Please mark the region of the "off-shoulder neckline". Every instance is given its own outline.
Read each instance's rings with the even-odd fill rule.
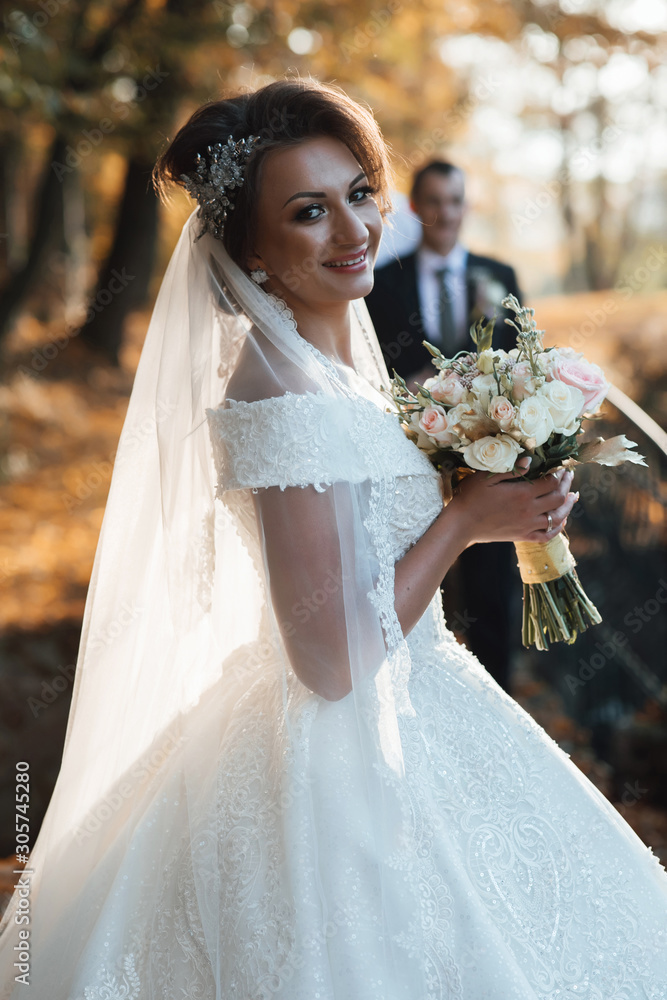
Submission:
[[[388,401],[384,400],[379,390],[367,383],[370,388],[377,396],[377,402],[365,394],[359,393],[353,398],[340,395],[332,395],[320,389],[316,391],[306,390],[299,392],[288,390],[278,396],[269,396],[256,400],[237,400],[231,397],[226,397],[225,401],[216,407],[210,408],[210,412],[223,412],[237,408],[255,407],[255,406],[289,398],[308,397],[319,399],[327,399],[341,401],[352,405],[359,400],[371,404],[380,412],[391,416],[395,416],[388,407]]]

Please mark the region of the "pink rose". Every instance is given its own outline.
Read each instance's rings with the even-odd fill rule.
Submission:
[[[465,399],[467,392],[465,387],[456,375],[450,374],[446,378],[437,381],[430,389],[431,395],[440,402],[453,406],[458,404]]]
[[[448,431],[447,412],[440,406],[427,406],[423,412],[418,426],[422,431],[442,445],[450,445],[458,442],[458,438]]]
[[[442,406],[429,406],[425,408],[419,421],[419,427],[427,434],[432,437],[447,430],[447,419],[446,412]]]
[[[489,415],[499,426],[502,431],[508,431],[511,426],[517,410],[505,396],[496,396],[491,399],[488,411]]]
[[[559,356],[552,361],[551,372],[553,378],[580,390],[584,397],[584,403],[580,412],[595,412],[606,396],[609,386],[602,370],[599,366],[581,359]]]

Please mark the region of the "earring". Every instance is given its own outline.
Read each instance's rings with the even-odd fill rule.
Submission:
[[[250,275],[253,281],[260,285],[268,280],[269,276],[266,271],[262,268],[258,268],[252,269]]]

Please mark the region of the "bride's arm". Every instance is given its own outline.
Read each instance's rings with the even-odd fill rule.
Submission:
[[[551,476],[531,482],[517,481],[513,474],[488,476],[480,472],[465,479],[453,499],[416,543],[395,565],[395,608],[404,635],[408,634],[423,614],[445,575],[461,552],[471,543],[499,541],[548,541],[562,530],[577,496],[568,492],[573,473],[568,472],[559,477]],[[547,512],[551,512],[553,525],[551,532],[543,531]]]
[[[264,556],[273,609],[292,668],[304,685],[327,700],[338,700],[348,694],[352,688],[349,649],[349,614],[359,612],[360,601],[353,610],[348,597],[347,615],[344,588],[348,586],[348,596],[354,585],[350,571],[344,569],[340,521],[351,520],[351,511],[340,509],[349,505],[349,495],[344,490],[319,492],[312,486],[283,489],[276,487],[261,490],[253,496]]]
[[[370,673],[375,654],[384,655],[377,640],[377,616],[367,597],[373,583],[367,573],[367,558],[356,558],[355,552],[365,541],[352,528],[359,523],[352,489],[331,487],[320,494],[311,486],[284,490],[272,486],[253,495],[262,538],[273,607],[289,659],[297,676],[308,688],[330,701],[345,697],[351,690],[350,648],[362,647]],[[424,534],[395,565],[395,610],[404,635],[409,633],[424,612],[448,570],[464,548],[473,541],[516,540],[546,541],[560,531],[576,497],[567,493],[572,476],[534,482],[509,482],[511,475],[487,477],[481,474],[467,478],[454,498]],[[542,530],[546,512],[551,510],[554,526],[549,535]]]

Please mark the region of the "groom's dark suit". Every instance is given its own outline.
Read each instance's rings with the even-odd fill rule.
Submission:
[[[376,270],[374,288],[366,300],[389,371],[395,370],[407,380],[427,365],[430,357],[423,345],[423,340],[429,339],[424,327],[419,299],[417,275],[417,254],[413,253]],[[492,281],[497,282],[520,300],[520,294],[514,270],[509,266],[487,257],[468,253],[466,264],[466,287],[468,303],[469,325],[479,319],[480,311],[476,306],[482,273],[486,273]],[[515,347],[515,331],[504,323],[504,318],[513,315],[500,307],[494,330],[493,347],[508,350]],[[469,346],[474,349],[474,344],[469,340]]]
[[[510,543],[488,543],[472,546],[464,551],[443,582],[443,602],[449,627],[466,641],[485,667],[504,689],[508,691],[511,653],[519,644],[520,616],[520,590],[514,548]],[[417,273],[417,254],[413,253],[376,271],[374,288],[366,300],[390,373],[394,369],[407,381],[428,365],[430,357],[422,342],[429,339],[424,327],[419,297]],[[469,253],[466,262],[466,288],[469,325],[479,319],[480,283],[487,280],[500,283],[508,293],[521,299],[514,269],[493,259]],[[503,322],[511,314],[499,308],[492,347],[508,350],[516,346],[514,329]],[[475,347],[470,337],[461,347]]]

